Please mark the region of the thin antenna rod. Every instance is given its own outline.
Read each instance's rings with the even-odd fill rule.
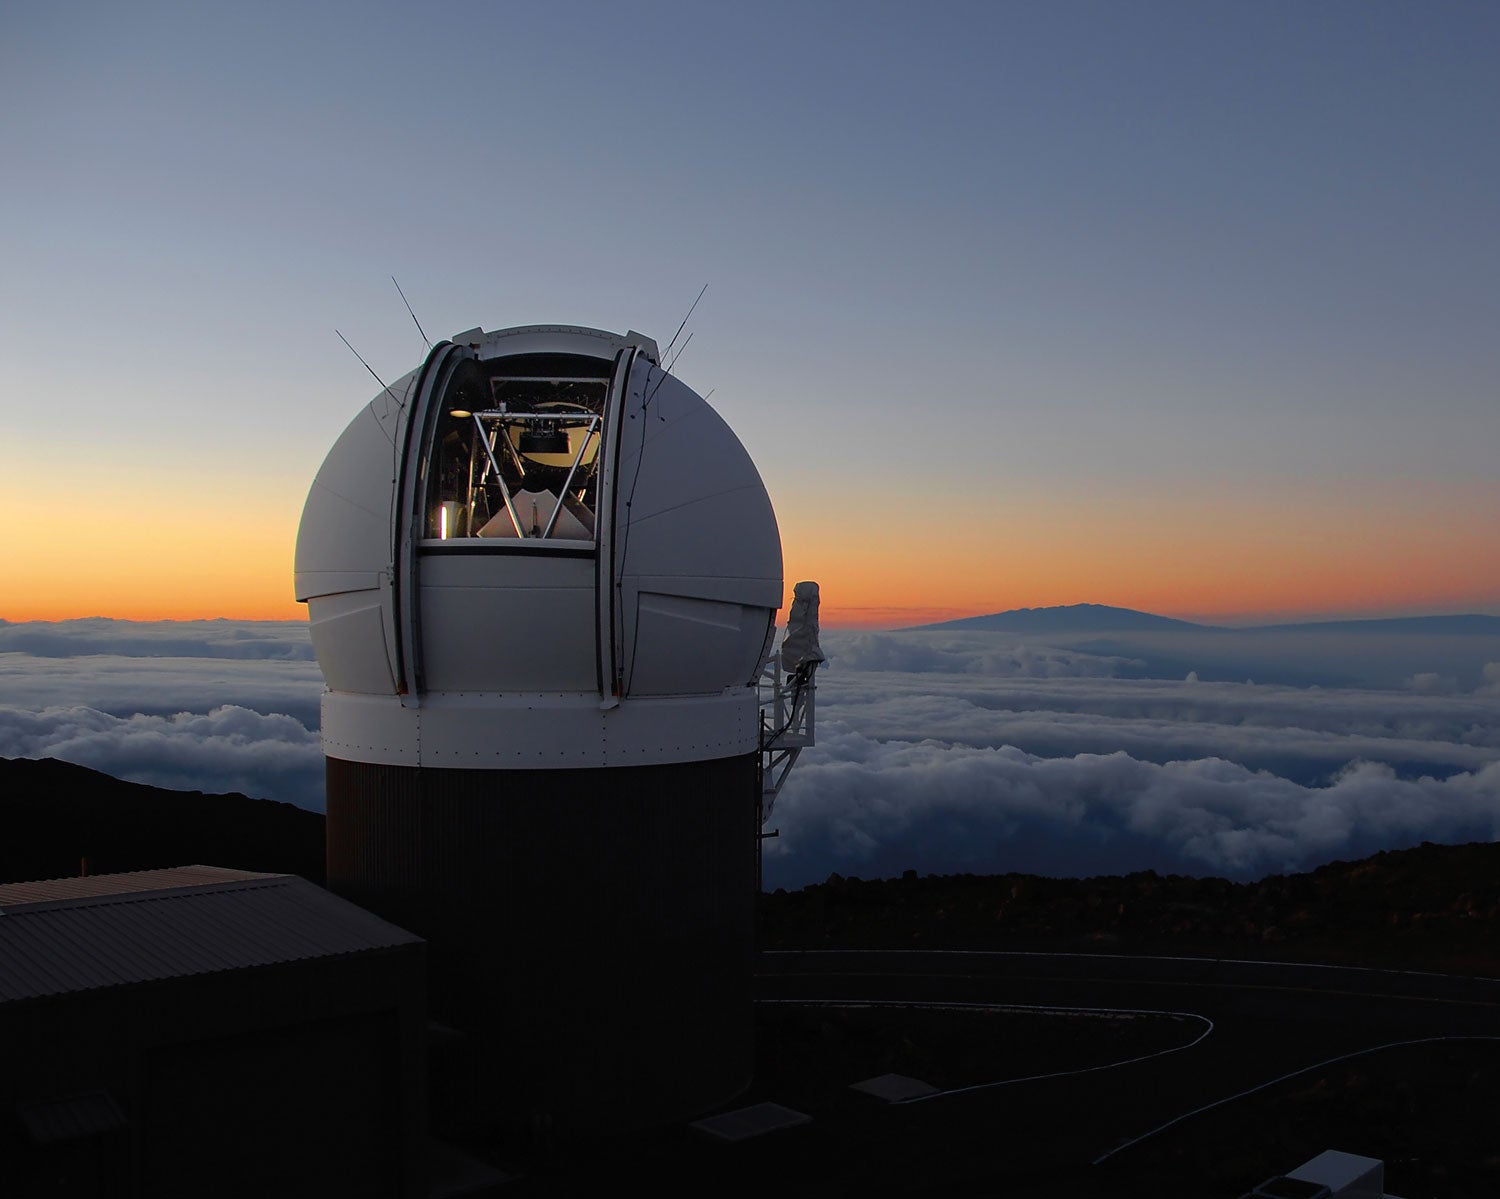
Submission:
[[[671,351],[701,299],[709,284],[705,283],[678,328],[673,337],[662,354],[663,359]]]
[[[642,403],[642,411],[647,410],[664,381],[671,376],[676,363],[686,349],[694,334],[690,332],[677,351],[663,367],[656,381]]]
[[[385,391],[389,394],[390,388],[378,375],[340,332],[336,328],[335,333],[346,346],[355,356],[381,387]]]
[[[705,283],[698,294],[665,350],[661,352],[660,357],[665,364],[661,374],[644,399],[642,406],[643,411],[648,409],[656,393],[667,377],[669,377],[678,358],[691,340],[691,333],[675,355],[671,355],[672,350],[706,291],[708,284]]]
[[[432,344],[422,327],[411,306],[394,275],[391,275],[392,281],[412,318],[428,349],[430,349]]]
[[[665,369],[669,375],[675,366],[676,361],[680,358],[692,339],[693,333],[689,333],[682,345],[673,356]]]

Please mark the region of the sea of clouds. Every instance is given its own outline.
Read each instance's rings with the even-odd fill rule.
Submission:
[[[291,802],[315,810],[323,809],[323,762],[317,734],[322,681],[304,622],[134,622],[99,618],[59,622],[0,623],[0,757],[53,757],[97,769],[123,779],[176,789],[242,793]]]
[[[1419,843],[1500,838],[1500,637],[1427,634],[1184,632],[1039,639],[1009,633],[912,632],[824,634],[828,662],[817,676],[817,745],[803,754],[769,820],[763,872],[767,887],[804,885],[836,872],[847,875],[1019,871],[1074,876],[1147,869],[1245,879]],[[101,620],[0,624],[0,757],[58,757],[132,780],[178,789],[245,792],[322,810],[322,765],[317,728],[321,682],[304,625],[296,622],[134,622]]]

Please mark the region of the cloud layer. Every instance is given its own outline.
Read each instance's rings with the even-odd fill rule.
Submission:
[[[168,716],[138,714],[122,718],[90,707],[51,707],[35,712],[0,707],[0,757],[52,757],[97,769],[120,778],[172,789],[243,793],[283,800],[318,811],[323,809],[323,760],[316,733],[291,715],[263,713],[228,704],[203,713],[183,712]]]
[[[1312,787],[1216,757],[1153,763],[1120,752],[1045,758],[1009,746],[977,747],[937,741],[879,741],[831,721],[819,733],[819,747],[804,756],[773,814],[779,836],[765,844],[765,886],[799,886],[836,872],[867,877],[891,876],[911,867],[923,873],[1018,871],[1073,877],[1145,869],[1246,879],[1420,842],[1490,840],[1500,834],[1500,761],[1446,778],[1402,779],[1385,763],[1354,760],[1328,786]]]
[[[864,875],[1020,870],[1071,876],[1150,869],[1246,878],[1421,842],[1500,837],[1500,648],[1482,638],[1281,638],[1139,638],[1107,645],[1053,644],[1007,634],[833,633],[823,639],[830,660],[818,681],[818,746],[805,752],[776,806],[764,855],[767,886],[799,886],[835,872]],[[243,792],[322,809],[322,762],[316,735],[321,682],[303,624],[223,621],[136,623],[96,620],[0,627],[0,756],[57,756],[128,779],[184,789]],[[1226,681],[1229,664],[1262,682]]]
[[[1493,839],[1500,831],[1500,667],[1485,659],[1496,647],[1487,640],[1393,637],[1384,657],[1370,639],[1260,637],[1232,651],[1262,677],[1289,677],[1319,667],[1307,686],[1202,681],[1191,673],[1156,679],[1161,663],[1208,662],[1209,675],[1223,667],[1191,649],[1199,637],[1155,635],[1099,653],[1002,634],[827,634],[829,665],[818,677],[819,743],[803,755],[772,816],[780,836],[765,843],[766,885],[798,886],[836,872],[877,877],[913,868],[925,873],[1020,871],[1074,875],[1146,869],[1247,878],[1430,840]],[[1449,678],[1473,680],[1472,690],[1413,685],[1406,666],[1425,657],[1441,662]],[[1391,686],[1339,687],[1356,670]]]
[[[317,732],[322,684],[305,623],[292,622],[174,621],[136,622],[101,619],[0,624],[0,757],[53,757],[94,768],[124,779],[177,789],[243,793],[286,801],[318,811],[324,807],[322,759]]]
[[[42,658],[69,658],[101,654],[130,657],[199,657],[240,661],[260,659],[314,661],[306,624],[302,622],[256,622],[220,620],[136,622],[98,617],[54,622],[0,622],[0,654],[17,653]]]

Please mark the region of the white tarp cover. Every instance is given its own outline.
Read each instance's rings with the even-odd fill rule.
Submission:
[[[803,581],[795,585],[785,633],[780,651],[783,671],[789,675],[806,663],[824,661],[825,657],[819,645],[819,588],[815,581]]]
[[[513,494],[512,501],[526,537],[538,536],[546,527],[559,498],[550,491],[521,491]],[[564,504],[550,535],[554,539],[592,540],[592,529],[575,516],[569,503]],[[509,513],[503,507],[477,531],[480,537],[515,538],[517,534]]]

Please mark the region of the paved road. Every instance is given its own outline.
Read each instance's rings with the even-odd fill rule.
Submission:
[[[804,1127],[731,1146],[710,1143],[683,1126],[526,1165],[508,1195],[590,1194],[641,1185],[658,1194],[789,1196],[954,1195],[1055,1196],[1082,1199],[1160,1194],[1142,1160],[1159,1139],[1134,1140],[1183,1114],[1342,1054],[1425,1037],[1500,1036],[1500,982],[1421,973],[1223,960],[1037,953],[812,951],[764,953],[757,964],[756,995],[762,1001],[876,1001],[1110,1008],[1182,1013],[1180,1049],[1128,1064],[974,1090],[903,1104],[882,1104],[848,1092]]]
[[[890,1119],[886,1147],[847,1186],[949,1193],[1004,1178],[1016,1194],[1068,1179],[1066,1194],[1119,1194],[1132,1157],[1131,1142],[1181,1115],[1334,1057],[1389,1043],[1430,1037],[1500,1036],[1500,982],[1432,974],[1209,959],[1019,953],[814,951],[763,954],[756,982],[763,1000],[831,999],[1024,1004],[1195,1013],[1212,1022],[1211,1034],[1185,1020],[1182,1043],[1192,1047],[1109,1069],[974,1091],[909,1105]],[[925,1160],[911,1161],[900,1146],[903,1138],[920,1145]],[[1096,1169],[1088,1165],[1106,1154],[1109,1160]]]

